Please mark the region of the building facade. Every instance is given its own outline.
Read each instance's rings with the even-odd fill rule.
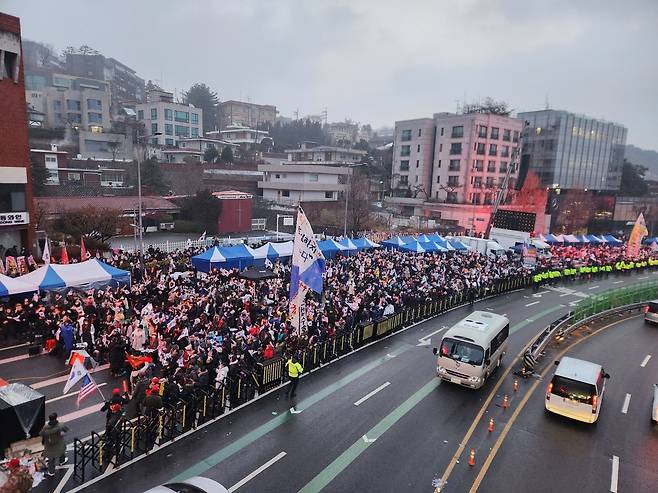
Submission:
[[[34,237],[34,225],[30,223],[33,216],[33,205],[30,161],[29,152],[24,73],[22,58],[20,20],[16,17],[0,13],[0,114],[4,116],[0,120],[0,244],[7,248],[14,246],[31,250]]]
[[[413,197],[418,192],[427,199],[431,191],[431,184],[434,141],[434,118],[422,118],[395,122],[394,147],[395,151],[393,155],[391,188],[395,191],[396,195],[404,197]]]
[[[276,119],[277,113],[276,106],[270,105],[263,105],[240,101],[230,100],[219,103],[220,117],[220,129],[224,129],[231,125],[240,125],[255,128],[262,124],[274,124]]]
[[[528,160],[530,169],[537,173],[542,184],[552,188],[590,190],[619,190],[627,135],[627,129],[621,125],[563,111],[550,109],[546,110],[519,113],[519,118],[528,122],[524,135],[523,150],[523,159]]]
[[[255,149],[257,147],[266,139],[270,139],[269,132],[263,130],[259,130],[240,124],[232,124],[227,126],[222,131],[214,131],[208,132],[207,136],[213,138],[219,139],[239,147],[245,150]]]
[[[170,146],[177,146],[181,139],[203,137],[203,110],[194,106],[174,102],[172,93],[161,91],[152,91],[147,94],[147,102],[136,105],[137,120],[144,125],[145,138],[151,145]]]
[[[359,134],[359,124],[350,121],[327,123],[324,128],[332,144],[336,144],[344,146],[353,144],[358,142]]]

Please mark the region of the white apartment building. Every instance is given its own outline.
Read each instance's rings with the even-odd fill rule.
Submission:
[[[238,145],[224,140],[206,137],[197,137],[199,138],[179,139],[179,148],[187,150],[194,150],[204,152],[210,148],[214,148],[218,151],[219,155],[225,147],[230,147],[234,149],[238,147]]]
[[[264,199],[284,204],[294,204],[305,201],[337,201],[347,190],[352,168],[362,160],[366,153],[362,151],[335,147],[323,146],[308,148],[304,145],[302,149],[287,150],[288,160],[279,164],[264,164],[258,166],[258,171],[263,172],[263,181],[258,182],[258,187],[262,189]]]
[[[173,94],[165,91],[150,91],[147,95],[147,102],[136,105],[137,120],[144,124],[146,139],[150,144],[164,146],[178,146],[180,140],[188,138],[197,138],[203,136],[203,110],[192,105],[187,105],[173,102]]]
[[[434,138],[434,118],[421,118],[396,122],[394,136],[394,140],[393,171],[391,187],[395,195],[409,198],[416,197],[422,200],[427,200],[431,191],[431,184]]]
[[[253,129],[249,127],[239,124],[233,124],[227,126],[224,130],[208,132],[207,137],[217,138],[230,143],[235,144],[244,149],[251,149],[257,146],[264,140],[270,138],[269,133],[266,131]]]

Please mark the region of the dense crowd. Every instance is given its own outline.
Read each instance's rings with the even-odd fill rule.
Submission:
[[[36,294],[15,303],[0,305],[0,340],[14,339],[22,333],[41,335],[56,352],[67,354],[80,342],[98,362],[109,362],[112,373],[126,375],[133,386],[156,375],[167,378],[173,398],[199,387],[221,387],[242,376],[256,373],[261,363],[277,355],[292,354],[303,348],[353,330],[357,324],[380,319],[415,304],[463,293],[471,297],[485,294],[498,282],[531,275],[533,269],[525,266],[521,257],[510,252],[500,257],[492,257],[473,252],[457,252],[416,254],[384,249],[360,252],[350,256],[340,256],[327,262],[323,296],[309,296],[307,303],[307,330],[295,334],[288,319],[289,265],[276,262],[271,266],[275,278],[259,281],[244,280],[237,270],[215,270],[208,274],[198,274],[192,269],[190,257],[198,252],[190,249],[169,253],[151,249],[146,253],[144,273],[135,254],[116,252],[108,263],[133,271],[132,286],[109,287],[85,292],[70,290],[66,293]],[[626,258],[624,247],[590,246],[586,247],[553,247],[551,257],[539,255],[536,269],[558,268],[582,264],[609,264]],[[656,254],[645,248],[639,258],[647,258]]]

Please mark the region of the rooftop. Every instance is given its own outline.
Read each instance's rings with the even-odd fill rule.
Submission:
[[[40,207],[49,214],[61,214],[85,208],[93,207],[101,209],[118,209],[124,211],[133,211],[138,205],[138,196],[123,196],[103,197],[96,196],[92,197],[34,197],[36,207]],[[144,196],[142,200],[143,209],[176,212],[180,208],[166,198],[157,196]]]
[[[302,149],[291,149],[284,151],[287,153],[296,153],[319,152],[341,152],[362,155],[366,155],[368,152],[355,149],[337,147],[327,146],[319,146],[315,147]]]

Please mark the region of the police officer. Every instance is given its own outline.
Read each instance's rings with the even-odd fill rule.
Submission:
[[[286,395],[289,397],[295,397],[299,379],[300,376],[303,372],[303,368],[294,354],[287,362],[286,365],[290,382],[290,385],[287,391]]]

